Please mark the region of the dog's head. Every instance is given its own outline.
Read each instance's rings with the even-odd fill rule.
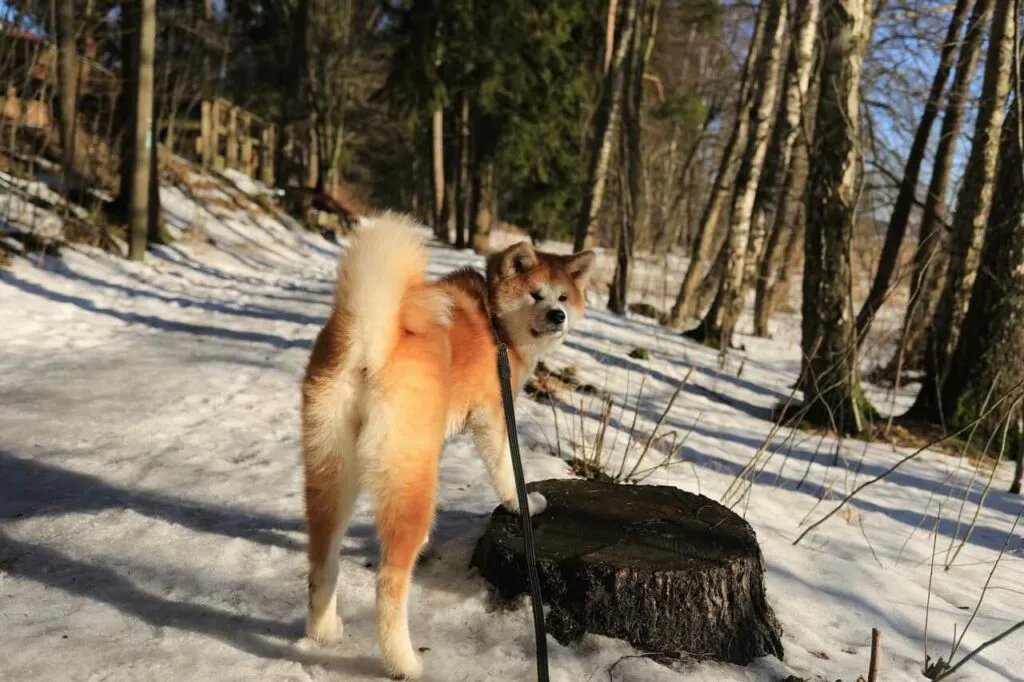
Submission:
[[[541,354],[559,344],[577,321],[583,317],[585,308],[585,291],[595,259],[594,251],[585,251],[570,255],[558,255],[535,250],[530,243],[523,241],[489,257],[487,261],[487,280],[491,310],[510,337],[511,343],[520,348],[535,346]]]

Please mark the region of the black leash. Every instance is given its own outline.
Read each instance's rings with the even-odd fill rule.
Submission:
[[[548,682],[549,678],[545,627],[543,613],[539,580],[536,565],[536,560],[526,486],[518,443],[511,385],[511,374],[506,344],[498,341],[498,364],[507,429],[519,505],[521,523],[523,529],[528,575],[531,591],[531,598],[535,631],[538,682]]]

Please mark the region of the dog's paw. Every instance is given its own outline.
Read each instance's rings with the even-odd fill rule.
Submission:
[[[306,637],[313,642],[322,646],[335,644],[341,641],[344,631],[342,620],[337,614],[329,613],[315,621],[311,620],[307,621],[306,632]]]
[[[543,513],[547,507],[547,500],[541,493],[531,492],[527,496],[530,517]],[[503,505],[510,513],[519,514],[519,509],[518,498],[514,498],[503,503]]]
[[[528,494],[528,504],[530,516],[535,516],[542,513],[546,510],[548,504],[546,498],[540,493],[533,492]]]
[[[385,658],[385,666],[388,675],[391,679],[400,680],[406,680],[417,679],[422,675],[423,669],[423,665],[420,657],[410,652],[404,655]]]

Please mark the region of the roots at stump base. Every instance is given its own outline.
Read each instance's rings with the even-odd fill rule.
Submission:
[[[529,490],[544,493],[549,503],[544,513],[532,519],[543,601],[552,607],[546,623],[550,633],[563,645],[572,644],[588,632],[625,640],[641,651],[675,653],[744,665],[761,656],[773,655],[782,660],[781,628],[766,600],[763,559],[753,530],[743,519],[711,499],[666,486],[627,485],[587,480],[557,479],[530,483]],[[520,519],[498,506],[474,552],[472,563],[508,599],[529,592]]]

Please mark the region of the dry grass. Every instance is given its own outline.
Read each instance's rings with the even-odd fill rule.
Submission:
[[[532,398],[551,407],[555,430],[555,442],[548,445],[552,453],[566,460],[573,474],[587,479],[616,482],[639,483],[660,470],[680,461],[678,455],[689,436],[665,427],[665,420],[689,379],[689,372],[671,397],[652,429],[638,428],[639,407],[643,401],[644,381],[640,385],[635,397],[629,393],[619,404],[606,392],[592,385],[579,382],[574,368],[568,367],[555,373],[541,363],[536,374],[527,383],[526,393]],[[616,447],[622,435],[627,438],[623,448]],[[613,413],[618,426],[611,428]],[[559,412],[558,403],[569,409]]]

